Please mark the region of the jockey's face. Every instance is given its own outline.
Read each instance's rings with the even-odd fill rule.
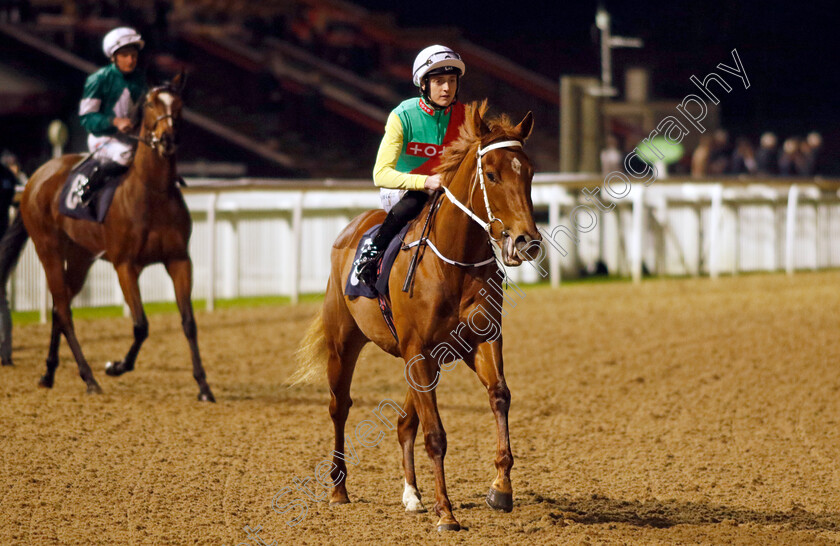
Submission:
[[[139,50],[134,46],[126,46],[116,51],[114,55],[114,62],[120,71],[125,74],[129,74],[133,72],[137,65]]]
[[[429,87],[428,94],[431,100],[440,107],[447,108],[454,100],[457,92],[458,78],[455,74],[447,74],[445,75],[434,75],[429,78]]]

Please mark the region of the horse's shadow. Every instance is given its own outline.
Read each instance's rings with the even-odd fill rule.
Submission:
[[[642,527],[667,528],[679,525],[706,525],[724,523],[733,524],[783,525],[792,530],[840,530],[840,513],[812,513],[796,506],[787,512],[775,511],[766,511],[696,502],[669,500],[628,501],[609,498],[595,494],[588,497],[573,497],[550,498],[536,493],[526,494],[520,500],[526,503],[549,504],[552,509],[549,515],[555,519],[571,520],[583,524],[622,523]]]

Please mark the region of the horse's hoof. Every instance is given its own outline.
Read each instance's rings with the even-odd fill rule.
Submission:
[[[437,531],[441,532],[446,531],[460,531],[461,527],[459,523],[455,522],[456,523],[442,523],[444,524],[439,523],[437,526]]]
[[[215,403],[216,401],[211,391],[207,390],[209,391],[204,392],[200,392],[198,396],[198,400],[204,402],[211,402]]]
[[[337,492],[333,492],[330,499],[330,506],[334,506],[339,505],[346,504],[350,503],[350,499],[346,492],[339,491]]]
[[[2,365],[3,366],[14,366],[14,364],[12,360],[10,359],[3,359],[0,362]]]
[[[110,376],[114,377],[119,376],[130,370],[125,367],[123,361],[108,361],[105,365],[105,373]]]
[[[511,512],[513,507],[513,497],[512,493],[504,493],[491,487],[485,499],[488,506],[496,510],[507,512]]]
[[[103,391],[99,385],[95,382],[87,385],[87,394],[101,394],[104,392]]]
[[[39,381],[38,386],[42,388],[46,388],[49,389],[53,387],[53,379],[46,376],[42,376]]]

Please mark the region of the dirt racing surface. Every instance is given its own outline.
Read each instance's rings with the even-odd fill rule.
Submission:
[[[507,381],[512,392],[510,425],[513,454],[514,510],[508,514],[493,512],[483,501],[494,475],[495,428],[487,397],[474,374],[462,364],[442,376],[437,396],[448,435],[446,466],[449,494],[463,531],[440,535],[434,528],[436,515],[405,515],[401,502],[403,479],[395,431],[374,447],[355,446],[358,464],[348,464],[350,504],[337,507],[309,500],[304,517],[293,528],[285,522],[303,513],[302,502],[282,515],[271,509],[274,495],[290,487],[279,506],[304,497],[295,490],[333,450],[326,381],[289,389],[283,384],[295,368],[293,350],[318,305],[263,307],[198,313],[199,341],[217,404],[198,403],[187,346],[176,314],[150,316],[151,330],[135,371],[115,379],[103,374],[104,361],[122,358],[132,339],[129,319],[78,321],[76,332],[106,394],[88,397],[65,343],[54,390],[37,389],[48,342],[47,326],[28,326],[15,329],[15,368],[0,368],[0,544],[260,544],[242,528],[254,529],[266,544],[376,544],[381,543],[528,544],[819,543],[840,541],[840,272],[709,280],[650,280],[640,285],[609,283],[531,289],[505,319],[504,348]],[[401,363],[369,345],[357,365],[347,436],[385,398],[402,403],[407,389]],[[434,505],[433,478],[420,433],[416,451],[418,482],[426,507]]]

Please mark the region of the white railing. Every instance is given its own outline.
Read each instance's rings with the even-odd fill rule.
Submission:
[[[641,279],[644,269],[656,275],[716,275],[730,273],[840,267],[840,202],[837,191],[818,181],[682,181],[670,179],[646,187],[637,182],[625,198],[603,204],[616,206],[599,214],[597,229],[577,233],[578,245],[559,233],[555,238],[568,253],[564,258],[548,244],[547,259],[541,264],[553,286],[558,286],[562,275],[572,275],[602,259],[611,273]],[[194,265],[194,299],[205,299],[212,310],[215,299],[284,294],[296,302],[300,294],[322,292],[328,280],[330,248],[337,234],[360,212],[379,206],[378,193],[369,182],[240,180],[224,182],[189,178],[185,197],[194,221],[190,249]],[[586,205],[597,211],[593,202],[584,200],[580,188],[600,186],[601,181],[593,176],[542,174],[535,177],[532,193],[536,216],[545,237],[560,225],[575,229],[570,214],[576,206]],[[46,317],[46,290],[41,269],[30,241],[11,281],[11,302],[13,310],[41,310]],[[121,305],[124,301],[112,265],[99,261],[91,269],[87,283],[73,304],[77,306]],[[174,301],[174,291],[163,266],[157,264],[146,269],[139,280],[144,301]],[[524,265],[508,271],[515,282],[535,282],[541,279],[536,267]]]

